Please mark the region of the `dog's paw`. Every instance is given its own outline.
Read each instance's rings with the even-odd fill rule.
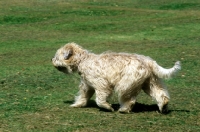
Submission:
[[[169,112],[168,108],[168,104],[164,105],[161,111],[159,112],[163,114],[168,114]]]
[[[114,109],[111,107],[110,111],[113,112],[114,112]]]
[[[73,104],[69,106],[73,108],[79,108],[84,106],[81,104]]]
[[[126,108],[120,108],[118,111],[121,113],[130,113],[132,111],[130,109]]]

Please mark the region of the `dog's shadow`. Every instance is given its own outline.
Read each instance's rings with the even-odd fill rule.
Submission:
[[[136,103],[132,109],[133,114],[134,113],[147,112],[151,112],[155,111],[158,112],[159,110],[158,106],[155,104],[150,105],[146,104],[144,104],[136,102]],[[99,107],[94,100],[90,100],[88,103],[88,105],[84,108],[98,108],[100,111],[111,112],[107,110]],[[165,113],[162,114],[168,114],[172,112],[191,112],[187,110],[169,110]],[[120,106],[119,104],[112,104],[112,108],[116,111],[119,111],[117,110],[121,107]],[[64,103],[71,104],[74,102],[72,101],[64,101]]]
[[[149,105],[136,102],[133,108],[132,107],[132,112],[137,113],[142,112],[146,112],[159,111],[159,109],[157,105],[155,104]],[[120,105],[118,104],[112,104],[112,106],[116,112],[120,107]]]
[[[143,104],[136,102],[136,103],[133,108],[132,111],[133,112],[135,113],[144,112],[159,111],[159,109],[157,105],[156,104],[150,105]],[[101,110],[99,111],[103,111],[107,112],[108,111],[104,109],[99,107],[98,106],[94,100],[90,100],[87,105],[86,108],[98,108]],[[112,108],[116,111],[120,108],[120,105],[118,104],[112,104]],[[72,101],[64,101],[64,103],[71,104],[74,102]]]

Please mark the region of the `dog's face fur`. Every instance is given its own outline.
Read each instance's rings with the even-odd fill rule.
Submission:
[[[55,55],[52,59],[52,64],[53,62],[54,67],[60,71],[64,72],[65,73],[70,73],[72,72],[72,68],[69,66],[70,62],[70,58],[72,57],[73,53],[73,51],[69,48],[71,47],[60,47],[62,48],[58,49]]]
[[[69,43],[71,44],[68,44],[64,46],[57,50],[57,51],[55,55],[52,59],[52,62],[55,68],[62,72],[67,73],[71,73],[76,71],[77,69],[78,63],[79,63],[76,58],[78,57],[82,57],[77,53],[81,53],[85,54],[83,53],[87,51],[82,50],[82,48],[74,43]]]

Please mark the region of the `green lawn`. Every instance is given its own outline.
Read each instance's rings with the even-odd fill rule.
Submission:
[[[17,131],[21,132],[30,131],[79,131],[83,132],[94,131],[118,131],[139,132],[144,131],[187,132],[195,132],[200,131],[200,57],[200,0],[127,0],[123,1],[117,0],[42,0],[1,0],[0,3],[0,131],[4,132],[11,131],[9,132]],[[80,79],[79,74],[66,75],[56,70],[52,65],[50,60],[54,55],[57,49],[69,42],[75,42],[79,44],[90,51],[98,54],[107,50],[118,52],[123,52],[143,54],[151,57],[157,61],[160,65],[167,68],[172,67],[175,61],[180,60],[182,64],[182,69],[175,78],[165,81],[171,96],[171,100],[169,106],[169,113],[165,115],[159,113],[156,104],[152,99],[142,92],[138,97],[137,103],[134,108],[132,113],[128,114],[121,114],[117,112],[118,104],[116,94],[109,101],[117,111],[113,112],[107,112],[98,108],[93,97],[87,108],[70,108],[69,105],[73,103],[74,97],[78,91],[78,87]]]

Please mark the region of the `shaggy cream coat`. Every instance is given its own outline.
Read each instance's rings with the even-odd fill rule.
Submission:
[[[167,110],[167,105],[170,97],[166,88],[163,84],[161,78],[171,78],[177,71],[181,69],[180,62],[176,62],[172,68],[168,69],[163,68],[157,64],[154,60],[149,57],[137,54],[119,53],[106,52],[99,55],[89,52],[78,45],[74,43],[69,43],[59,49],[52,60],[53,65],[59,70],[65,73],[69,73],[77,71],[81,75],[81,80],[79,94],[75,99],[75,103],[70,106],[75,107],[82,107],[86,106],[88,101],[95,92],[96,96],[96,102],[98,106],[106,109],[111,111],[115,111],[107,101],[108,97],[110,97],[113,92],[114,91],[118,93],[118,98],[120,105],[119,111],[125,113],[130,112],[132,108],[136,101],[136,97],[140,92],[142,90],[156,100],[160,111],[165,113]]]

